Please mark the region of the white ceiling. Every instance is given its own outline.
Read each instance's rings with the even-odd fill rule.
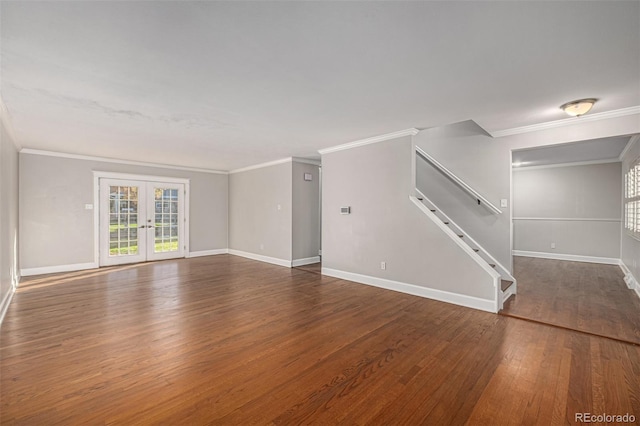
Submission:
[[[1,26],[1,95],[11,115],[17,140],[27,148],[223,170],[228,170],[291,156],[317,156],[318,149],[412,127],[425,128],[472,119],[490,132],[562,119],[559,104],[582,97],[600,98],[592,112],[597,113],[640,105],[640,2],[185,2],[4,2],[0,2]]]
[[[512,160],[514,167],[519,167],[524,168],[528,167],[570,163],[577,162],[588,162],[608,160],[617,160],[631,138],[630,136],[623,136],[619,137],[603,138],[579,142],[513,151]]]

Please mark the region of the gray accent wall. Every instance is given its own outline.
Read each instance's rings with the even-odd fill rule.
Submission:
[[[622,261],[632,274],[638,284],[637,291],[640,291],[640,240],[637,239],[631,236],[623,229],[621,233],[621,259]],[[634,161],[640,158],[640,139],[636,139],[635,142],[625,154],[622,159],[622,173],[626,173]]]
[[[417,286],[490,300],[496,297],[491,276],[409,200],[412,182],[412,140],[410,136],[391,140],[322,155],[322,233],[323,269],[330,269],[411,284]],[[340,212],[340,207],[351,207],[351,214],[345,215]],[[386,270],[381,270],[381,262],[386,262]]]
[[[292,205],[292,252],[293,260],[315,257],[319,255],[320,243],[320,167],[316,165],[312,164],[297,162],[294,160],[292,164]],[[305,173],[311,174],[313,180],[309,181],[303,180]]]
[[[513,179],[514,250],[555,254],[564,254],[601,257],[618,259],[620,254],[621,204],[621,163],[616,163],[537,168],[513,168]],[[555,249],[550,246],[555,243]]]
[[[229,174],[229,245],[230,249],[286,261],[292,261],[292,163],[290,162]]]
[[[228,181],[228,175],[145,166],[131,165],[90,160],[20,153],[20,261],[21,269],[90,263],[94,261],[94,211],[84,209],[85,204],[94,204],[93,171],[113,172],[190,179],[190,252],[204,251],[227,248]]]
[[[18,182],[19,176],[18,151],[15,144],[9,133],[3,112],[0,121],[0,312],[5,308],[14,287],[18,285],[19,277],[18,246]]]

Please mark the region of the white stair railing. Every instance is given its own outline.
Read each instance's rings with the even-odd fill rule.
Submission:
[[[420,191],[416,188],[416,196],[410,196],[410,198],[423,212],[428,217],[452,239],[473,259],[487,272],[491,275],[494,281],[495,294],[496,312],[502,309],[506,300],[517,293],[517,282],[504,266],[499,263],[493,256],[468,235]],[[506,289],[502,289],[502,280],[505,280],[507,285]]]
[[[431,156],[419,147],[415,147],[417,154],[432,165],[449,179],[474,198],[480,204],[484,206],[495,214],[502,214],[502,211],[474,189]]]

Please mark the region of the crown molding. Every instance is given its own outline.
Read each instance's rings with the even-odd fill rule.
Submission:
[[[406,136],[414,136],[418,134],[420,130],[413,128],[408,129],[359,140],[323,149],[317,151],[322,155],[331,153],[354,148],[370,144],[371,144]]]
[[[0,96],[0,119],[5,127],[7,133],[12,142],[18,151],[22,151],[22,146],[16,138],[14,128],[13,130],[12,120],[8,109],[2,98]]]
[[[627,153],[636,142],[640,141],[640,134],[637,134],[632,136],[623,150],[619,156],[619,159],[621,162]]]
[[[601,164],[618,163],[621,161],[617,158],[612,158],[610,159],[605,159],[586,161],[572,162],[552,164],[532,166],[520,165],[522,166],[512,166],[513,171],[535,170],[553,168],[562,167],[579,166],[596,165]]]
[[[288,163],[294,161],[293,157],[285,158],[268,162],[256,164],[256,165],[249,166],[242,168],[232,170],[227,173],[232,174],[263,168],[281,164]]]
[[[292,162],[309,164],[319,166],[321,165],[321,161],[317,160],[310,159],[297,157],[289,157],[281,159],[272,161],[253,165],[229,171],[229,174],[233,174],[253,170],[268,167],[276,165],[288,163]]]
[[[131,165],[178,170],[197,172],[219,174],[228,174],[228,172],[209,169],[170,165],[165,164],[144,162],[127,160],[123,160],[105,157],[92,156],[73,154],[58,152],[41,150],[26,148],[22,148],[20,151],[21,154],[28,154],[64,158],[111,163]]]
[[[294,162],[308,164],[317,166],[321,166],[321,162],[320,160],[306,159],[308,158],[293,157],[292,160]]]
[[[626,108],[581,116],[580,116],[531,125],[514,128],[488,132],[493,138],[496,138],[513,135],[533,132],[555,128],[569,126],[580,123],[584,123],[620,117],[637,114],[640,114],[640,106],[633,106]]]

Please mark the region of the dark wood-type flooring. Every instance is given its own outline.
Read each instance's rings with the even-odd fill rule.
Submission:
[[[572,424],[578,412],[640,415],[640,346],[470,309],[297,270],[270,265],[230,255],[219,255],[32,278],[21,283],[0,330],[0,423],[8,425],[165,424],[281,425],[302,424],[442,425],[453,424]]]
[[[525,257],[514,257],[514,274],[518,282],[518,294],[506,302],[502,314],[554,325],[597,335],[609,337],[632,343],[640,344],[640,300],[633,290],[628,289],[623,280],[624,276],[619,266],[554,260]]]

